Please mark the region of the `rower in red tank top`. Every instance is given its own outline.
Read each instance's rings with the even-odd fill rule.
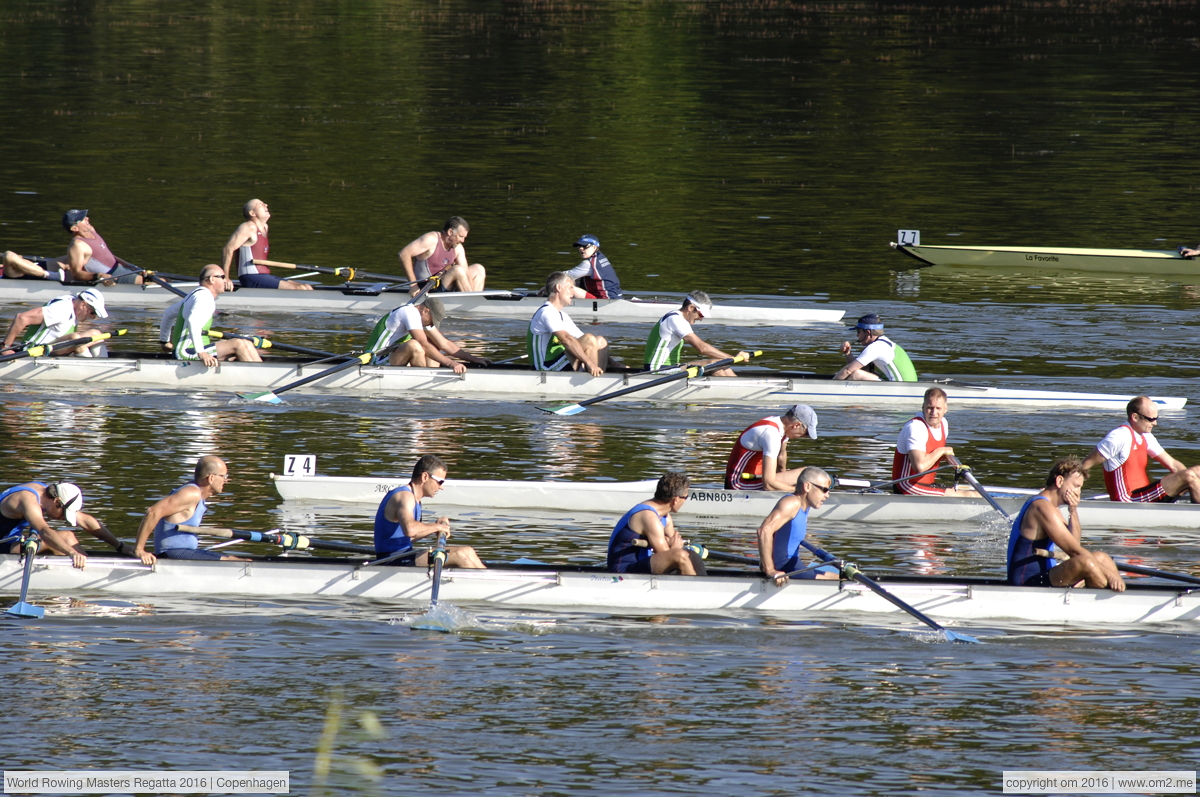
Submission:
[[[974,497],[978,494],[970,490],[947,489],[934,486],[937,474],[929,473],[919,477],[907,478],[915,474],[934,469],[943,458],[954,455],[954,449],[946,445],[948,438],[948,425],[944,417],[947,409],[947,395],[941,388],[930,388],[924,395],[922,413],[906,423],[899,436],[893,461],[892,478],[896,481],[893,488],[896,493],[913,495],[938,496],[949,494],[962,497]]]
[[[1111,500],[1126,502],[1172,502],[1188,490],[1194,503],[1200,503],[1200,465],[1189,468],[1168,454],[1151,432],[1158,422],[1158,411],[1152,400],[1145,396],[1137,396],[1127,404],[1127,423],[1111,431],[1082,463],[1087,470],[1099,463],[1103,463],[1106,490]],[[1151,458],[1169,470],[1169,474],[1158,481],[1152,481],[1147,469]]]

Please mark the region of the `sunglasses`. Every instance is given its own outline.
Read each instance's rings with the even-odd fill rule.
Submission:
[[[1157,423],[1159,420],[1159,416],[1148,416],[1141,413],[1135,413],[1145,420],[1151,423]]]
[[[441,477],[441,479],[434,477],[430,476],[430,478],[441,486],[444,486],[446,479]]]
[[[817,489],[822,491],[824,494],[828,495],[831,490],[831,486],[822,486],[812,483],[806,483],[810,486]]]

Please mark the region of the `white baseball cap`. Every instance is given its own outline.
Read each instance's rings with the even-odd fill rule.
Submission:
[[[92,307],[99,318],[107,318],[108,316],[105,306],[104,298],[100,292],[94,288],[89,288],[78,294],[76,298],[80,299],[88,304]]]
[[[62,506],[64,513],[64,518],[67,524],[73,526],[77,525],[77,512],[82,508],[83,498],[81,490],[74,483],[62,482],[54,485],[55,496]]]

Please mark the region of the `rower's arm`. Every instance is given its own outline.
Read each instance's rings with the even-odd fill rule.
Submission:
[[[700,338],[697,334],[693,332],[685,336],[684,340],[699,352],[701,356],[716,359],[726,359],[732,356],[718,349]]]
[[[1060,511],[1049,502],[1037,501],[1029,510],[1034,513],[1039,525],[1051,542],[1069,556],[1073,557],[1086,551],[1080,543],[1081,535],[1081,528],[1078,515],[1077,505],[1070,507],[1070,525],[1063,521]]]
[[[81,282],[97,280],[101,275],[88,272],[86,266],[92,256],[92,248],[80,238],[74,238],[68,248],[67,259],[62,268],[69,273],[72,280]]]
[[[410,334],[423,348],[427,356],[440,364],[453,370],[457,373],[461,373],[463,369],[462,365],[453,361],[450,357],[446,356],[432,338],[432,333],[424,328],[410,329]],[[438,334],[439,338],[444,342],[445,338]]]
[[[862,369],[865,365],[855,359],[850,362],[845,366],[833,375],[832,379],[837,380],[845,380],[852,374]]]
[[[155,554],[146,550],[146,546],[160,521],[187,510],[189,517],[197,504],[193,488],[186,486],[161,499],[147,509],[138,529],[134,550],[134,555],[145,564],[154,564],[156,560]]]
[[[779,457],[764,455],[762,461],[762,474],[763,490],[787,490],[792,488],[776,479],[779,473],[786,469],[786,447],[781,446]]]
[[[436,235],[436,233],[427,233],[412,241],[399,251],[398,257],[409,281],[416,281],[413,260],[420,259],[431,254],[436,245],[425,240],[431,235]]]
[[[659,516],[655,511],[647,509],[637,513],[630,520],[630,528],[644,538],[652,549],[657,553],[669,550],[673,548],[682,547],[682,543],[672,544],[671,538],[677,536],[672,533],[668,534],[659,520]]]
[[[233,256],[235,252],[250,241],[250,236],[247,230],[247,225],[254,226],[253,221],[247,221],[237,227],[222,249],[221,266],[226,276],[229,277]]]
[[[17,314],[14,318],[4,339],[3,348],[7,349],[12,346],[16,339],[29,327],[41,325],[44,320],[43,307],[37,307]]]
[[[76,567],[82,567],[78,560],[86,556],[80,544],[71,545],[64,536],[50,527],[42,511],[39,498],[27,492],[21,492],[18,504],[23,517],[28,521],[31,528],[38,532],[47,548],[54,553],[74,557],[76,561]]]
[[[411,492],[401,492],[392,498],[385,510],[385,516],[389,521],[400,523],[405,535],[415,541],[433,535],[449,532],[449,520],[440,517],[435,523],[415,520],[415,511],[416,501]]]
[[[773,559],[773,543],[775,534],[781,529],[783,525],[795,516],[792,504],[799,500],[793,495],[780,499],[767,517],[757,529],[757,536],[759,552],[760,568],[766,576],[774,578],[784,574],[775,567]]]
[[[458,345],[445,336],[436,327],[430,330],[426,330],[426,333],[440,351],[453,358],[481,365],[491,364],[489,360],[477,356]]]
[[[124,543],[115,537],[103,522],[90,514],[79,511],[77,515],[78,526],[88,533],[119,551],[123,549]]]
[[[1081,464],[1082,469],[1086,471],[1105,461],[1106,457],[1100,452],[1098,448],[1095,448],[1083,461]]]
[[[927,452],[915,448],[909,451],[906,456],[914,473],[918,473],[935,468],[943,458],[954,455],[954,448],[947,446],[940,446],[931,452]]]

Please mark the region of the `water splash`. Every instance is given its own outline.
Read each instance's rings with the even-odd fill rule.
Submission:
[[[441,603],[423,614],[407,616],[389,621],[391,625],[405,625],[415,630],[429,630],[452,633],[468,629],[477,629],[482,627],[480,621],[471,613],[446,603]]]

